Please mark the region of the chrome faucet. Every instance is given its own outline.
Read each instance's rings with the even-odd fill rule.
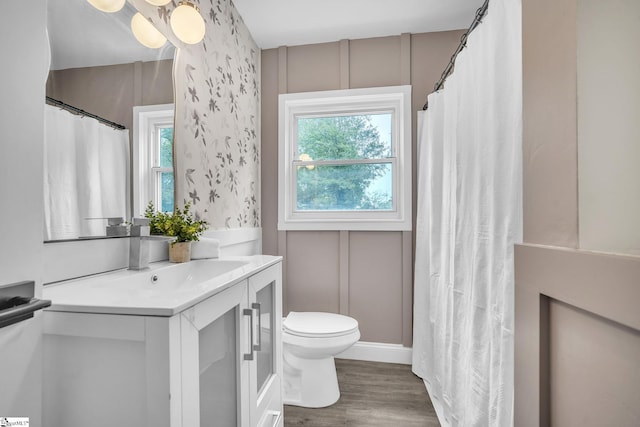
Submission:
[[[130,232],[129,247],[129,270],[142,270],[148,268],[149,262],[149,245],[150,233],[149,218],[133,218]]]

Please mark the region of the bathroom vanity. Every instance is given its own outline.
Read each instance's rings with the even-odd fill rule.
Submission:
[[[198,260],[182,264],[152,263],[150,269],[138,272],[122,270],[45,286],[44,297],[53,301],[51,307],[45,313],[45,359],[43,424],[53,426],[156,426],[179,427],[214,426],[282,426],[282,359],[281,324],[282,312],[281,257],[257,255],[215,260]]]

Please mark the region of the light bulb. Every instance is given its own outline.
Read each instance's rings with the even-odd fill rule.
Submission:
[[[92,6],[101,11],[111,13],[121,10],[125,3],[125,0],[87,0]]]
[[[205,32],[205,22],[195,5],[187,1],[182,1],[176,9],[172,13],[170,19],[170,24],[173,31],[178,38],[183,42],[187,44],[197,44],[204,38]]]
[[[313,160],[311,156],[305,153],[301,154],[300,153],[299,160],[304,161],[311,161]],[[316,167],[313,165],[306,165],[306,169],[311,170],[312,170]]]
[[[139,42],[145,46],[151,48],[161,48],[166,42],[166,37],[155,28],[156,27],[139,12],[132,17],[131,24],[131,28],[134,35]]]
[[[172,0],[146,0],[146,2],[155,6],[163,6],[169,3]]]

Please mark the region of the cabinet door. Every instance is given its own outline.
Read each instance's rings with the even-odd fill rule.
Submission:
[[[245,355],[252,356],[249,335],[251,310],[247,310],[247,282],[236,285],[200,303],[181,314],[181,328],[182,334],[181,359],[183,382],[182,407],[182,426],[250,427],[250,410],[248,389],[249,383],[249,368],[250,362]]]
[[[253,346],[255,361],[250,368],[250,386],[252,421],[252,426],[269,427],[282,425],[282,356],[281,329],[282,325],[281,264],[277,264],[249,278],[249,301],[252,309],[255,313]]]

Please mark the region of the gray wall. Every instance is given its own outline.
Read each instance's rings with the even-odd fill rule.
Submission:
[[[578,190],[585,179],[596,180],[601,168],[578,171],[578,128],[589,132],[578,109],[598,107],[578,97],[578,79],[594,71],[578,61],[578,37],[591,33],[588,25],[578,32],[578,10],[586,0],[523,0],[523,53],[524,137],[523,141],[524,187],[524,244],[516,247],[515,336],[515,426],[640,426],[640,311],[637,306],[640,296],[640,257],[581,251]],[[613,236],[610,222],[600,218],[594,227],[603,235]],[[607,139],[599,139],[600,149],[607,151]],[[640,111],[636,108],[630,115],[637,121]],[[615,110],[620,104],[610,103],[607,107]],[[605,251],[611,248],[603,246],[594,249]],[[606,91],[609,81],[598,89]],[[610,65],[624,68],[624,62]]]
[[[363,341],[400,344],[411,347],[412,314],[413,232],[291,231],[277,231],[278,111],[278,94],[287,93],[411,84],[413,88],[412,105],[414,194],[415,190],[416,111],[421,108],[459,42],[461,31],[396,36],[277,48],[262,51],[262,220],[264,253],[284,256],[284,311],[325,311],[351,315],[359,321]]]

